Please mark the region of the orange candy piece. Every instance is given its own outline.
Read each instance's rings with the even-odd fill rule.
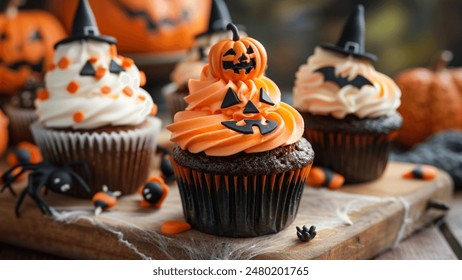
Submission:
[[[316,187],[323,186],[327,187],[330,189],[338,189],[343,186],[344,182],[345,182],[345,178],[339,174],[332,171],[326,168],[318,167],[313,167],[311,170],[307,180],[308,185]]]
[[[133,64],[134,66],[134,62],[133,60],[129,58],[123,57],[122,62],[122,67],[124,68],[128,68],[132,66]]]
[[[109,86],[104,86],[102,87],[101,88],[101,92],[104,94],[110,94],[112,90]]]
[[[157,114],[158,110],[158,108],[156,104],[153,104],[153,107],[150,113],[150,115],[155,116]]]
[[[96,56],[92,56],[88,61],[93,64],[94,62],[95,64],[98,60],[98,57]]]
[[[128,86],[127,86],[123,89],[123,93],[127,96],[129,97],[133,96],[133,90]]]
[[[84,119],[84,114],[81,112],[76,112],[73,116],[73,120],[77,123],[79,123],[83,121]]]
[[[103,202],[108,206],[105,208],[110,208],[114,207],[117,203],[117,198],[114,196],[107,194],[109,193],[103,192],[98,192],[93,196],[92,201],[93,202],[98,201]]]
[[[48,67],[48,71],[52,71],[55,70],[56,66],[55,64],[50,64]]]
[[[117,49],[116,45],[110,45],[110,47],[109,52],[111,57],[116,57],[117,55]]]
[[[161,227],[161,233],[166,234],[164,235],[169,235],[181,233],[187,231],[191,229],[191,225],[183,221],[167,221],[163,223]]]
[[[67,56],[63,56],[58,62],[57,66],[61,69],[63,70],[69,67],[71,63],[71,61]]]
[[[106,68],[102,67],[104,66],[99,66],[101,67],[98,67],[95,74],[95,78],[99,80],[100,79],[104,76],[106,72]]]
[[[142,87],[146,85],[146,76],[144,72],[142,71],[138,72],[140,73],[140,86]]]
[[[37,97],[38,99],[43,101],[48,99],[49,97],[49,92],[45,89],[40,90],[37,94]]]
[[[80,85],[75,81],[73,81],[69,83],[66,89],[67,89],[68,92],[72,94],[76,93],[80,87]]]
[[[403,178],[408,179],[417,179],[428,180],[432,180],[436,177],[438,173],[438,169],[432,166],[428,165],[418,165],[413,169],[409,171],[408,171],[403,174]]]

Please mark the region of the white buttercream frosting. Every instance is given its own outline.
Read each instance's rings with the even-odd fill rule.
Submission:
[[[125,71],[118,73],[110,73],[109,68],[111,60],[122,66],[125,58],[114,54],[114,46],[107,43],[90,40],[83,40],[59,45],[56,51],[54,59],[55,67],[46,73],[45,84],[49,97],[45,99],[37,99],[36,104],[39,121],[47,127],[82,129],[91,129],[109,125],[113,126],[132,125],[138,125],[145,121],[155,105],[150,95],[140,87],[140,73],[137,67],[132,63],[125,65]],[[80,74],[84,65],[92,58],[92,68],[103,70],[104,75],[98,78],[94,76],[84,76]],[[71,83],[78,84],[78,89],[71,94],[68,89]],[[64,57],[70,64],[66,67],[60,67],[60,62]],[[75,117],[76,113],[80,114],[77,122]]]
[[[371,118],[392,115],[400,105],[401,91],[391,78],[383,74],[376,71],[369,60],[338,54],[334,52],[317,47],[313,55],[308,58],[307,64],[302,65],[296,74],[293,104],[298,110],[318,115],[331,115],[339,119],[343,119],[346,115],[353,114],[361,118]],[[341,88],[333,82],[325,81],[323,75],[315,70],[321,68],[330,66],[335,67],[335,73],[350,80],[354,79],[357,75],[362,75],[374,85],[364,85],[359,89],[351,85],[347,85]]]

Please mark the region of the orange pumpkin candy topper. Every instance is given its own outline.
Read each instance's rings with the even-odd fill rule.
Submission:
[[[247,80],[262,76],[265,70],[267,59],[266,49],[256,40],[249,37],[241,38],[238,29],[234,24],[231,23],[227,25],[227,29],[233,31],[233,39],[225,39],[214,45],[211,49],[209,55],[209,63],[211,74],[215,77],[220,78],[226,81],[232,81],[234,82]]]
[[[57,19],[50,14],[42,11],[18,11],[14,0],[12,1],[6,13],[0,13],[0,93],[10,95],[14,94],[24,86],[26,82],[31,76],[40,78],[44,69],[52,63],[53,55],[53,47],[56,42],[65,36],[64,30]]]

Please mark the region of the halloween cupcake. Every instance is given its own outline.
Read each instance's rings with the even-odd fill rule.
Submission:
[[[189,50],[184,60],[177,64],[170,76],[172,82],[164,87],[162,92],[165,99],[172,119],[176,112],[183,110],[188,106],[184,99],[189,94],[188,83],[189,79],[199,79],[203,68],[207,63],[208,56],[211,46],[223,39],[232,37],[232,33],[226,30],[226,25],[232,22],[227,6],[223,0],[212,0],[209,24],[207,31],[196,36],[195,44],[193,48]]]
[[[149,115],[156,107],[149,94],[139,87],[144,81],[139,71],[131,59],[117,55],[114,38],[100,35],[93,15],[87,0],[81,0],[77,9],[71,36],[57,43],[53,67],[47,73],[45,77],[46,90],[41,92],[36,101],[38,120],[31,128],[37,145],[41,148],[45,160],[59,164],[75,161],[85,161],[90,165],[91,177],[90,185],[93,193],[100,191],[103,185],[126,194],[134,193],[147,179],[152,155],[156,142],[156,137],[160,129],[160,120]]]
[[[303,119],[297,111],[281,101],[281,94],[276,84],[263,75],[267,59],[265,48],[253,38],[240,38],[238,30],[235,25],[229,23],[228,27],[233,33],[233,39],[224,39],[213,46],[210,51],[209,62],[203,69],[200,79],[189,81],[190,94],[184,99],[188,104],[186,110],[177,113],[172,124],[166,127],[172,132],[171,140],[176,144],[173,150],[172,160],[181,196],[185,218],[195,229],[216,235],[240,237],[261,235],[278,232],[290,224],[296,216],[304,184],[314,158],[314,153],[308,141],[303,138]]]
[[[10,120],[11,139],[13,143],[25,142],[29,142],[33,143],[33,137],[29,126],[37,120],[34,102],[39,92],[44,90],[43,84],[36,79],[31,77],[20,91],[15,94],[8,103],[4,105],[5,113],[9,116]]]
[[[324,44],[316,48],[313,55],[308,58],[307,64],[301,66],[296,75],[294,91],[294,105],[303,115],[305,122],[305,137],[311,142],[316,153],[316,165],[327,167],[343,175],[348,183],[356,183],[369,181],[378,178],[383,172],[386,166],[391,142],[396,138],[398,129],[402,126],[402,119],[395,109],[399,108],[401,92],[392,79],[374,69],[372,62],[376,60],[376,56],[370,53],[365,52],[364,45],[364,8],[359,4],[346,23],[341,37],[337,44]]]

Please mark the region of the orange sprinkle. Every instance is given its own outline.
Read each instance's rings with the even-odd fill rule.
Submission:
[[[146,81],[146,76],[144,72],[142,71],[140,71],[140,85],[141,87],[145,86],[147,79]]]
[[[99,59],[98,56],[92,56],[88,61],[93,64],[94,62],[95,64],[98,60]]]
[[[144,95],[139,95],[138,97],[141,101],[145,101],[146,100],[146,96]]]
[[[84,119],[84,114],[81,112],[76,112],[73,116],[73,118],[74,122],[79,123],[83,121]]]
[[[122,67],[125,68],[131,67],[134,63],[134,61],[133,60],[129,58],[123,57],[122,62]]]
[[[127,86],[123,89],[123,93],[129,97],[133,96],[133,90],[128,86]]]
[[[115,45],[111,45],[109,51],[111,57],[113,57],[117,56],[117,49]]]
[[[56,67],[56,65],[54,64],[50,64],[48,67],[48,71],[54,71]]]
[[[73,81],[68,84],[67,88],[66,88],[69,93],[73,94],[77,92],[80,86],[79,85],[76,81]]]
[[[103,94],[107,94],[111,93],[112,89],[108,86],[106,85],[101,87],[101,91]]]
[[[67,56],[63,56],[58,62],[58,64],[57,64],[60,69],[64,69],[68,68],[71,63],[71,61]]]
[[[187,231],[191,229],[191,225],[185,222],[181,221],[167,221],[163,223],[161,227],[161,231],[162,233],[167,235],[172,234],[176,234],[181,233]]]
[[[100,79],[104,76],[106,72],[106,68],[102,67],[104,66],[99,66],[96,71],[95,76],[95,78],[99,80]]]
[[[153,107],[151,111],[150,115],[155,116],[157,114],[158,110],[158,108],[156,104],[153,104]]]
[[[37,94],[37,97],[38,99],[44,101],[42,100],[47,100],[49,97],[49,92],[45,89],[40,90]]]

